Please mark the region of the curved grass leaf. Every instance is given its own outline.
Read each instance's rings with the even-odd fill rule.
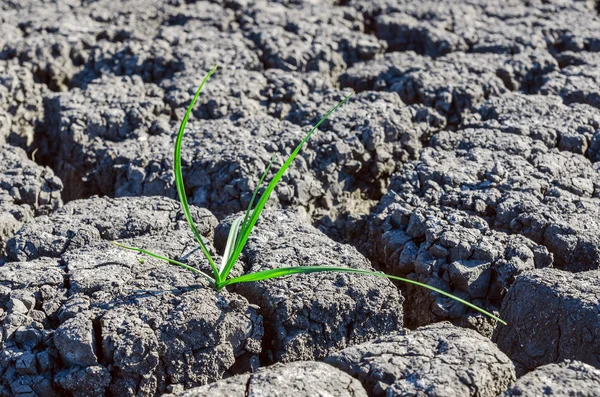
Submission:
[[[263,173],[254,191],[247,209],[243,218],[239,217],[234,220],[230,228],[224,253],[222,258],[222,262],[219,270],[222,280],[226,279],[228,275],[223,272],[230,256],[237,247],[238,237],[240,233],[240,229],[244,230],[245,228],[258,192],[264,181],[276,157],[275,155],[274,155]]]
[[[169,258],[164,257],[146,250],[135,247],[131,247],[121,244],[117,242],[112,243],[121,248],[137,252],[142,253],[147,255],[170,263],[181,267],[198,274],[204,277],[211,285],[216,287],[216,283],[214,279],[203,272],[195,268],[185,264]]]
[[[227,260],[235,248],[240,228],[242,224],[243,218],[239,217],[233,221],[229,231],[225,249],[224,252],[221,265],[219,269],[220,274],[222,274],[223,270],[226,266]]]
[[[250,234],[275,187],[307,141],[318,127],[337,109],[349,99],[354,93],[353,91],[341,101],[333,108],[327,112],[315,126],[308,133],[297,146],[270,182],[260,198],[249,220],[240,234],[238,243],[234,252],[228,260],[224,273],[225,278],[229,274],[235,263],[239,257],[248,239]],[[226,279],[218,280],[217,287]]]
[[[196,226],[191,215],[188,203],[183,180],[181,166],[181,149],[182,141],[188,119],[192,112],[195,104],[205,84],[209,78],[216,70],[218,66],[214,66],[212,70],[208,73],[199,87],[192,100],[182,120],[175,143],[174,158],[174,174],[177,191],[179,198],[185,217],[193,232],[193,233],[209,263],[214,274],[217,285],[221,282],[220,274],[206,246],[203,241],[203,239]]]
[[[246,227],[249,217],[257,195],[259,190],[263,183],[266,177],[276,158],[276,155],[273,155],[269,163],[259,181],[254,191],[249,204],[242,223],[242,234]]]
[[[383,273],[358,269],[330,266],[300,266],[298,267],[289,267],[272,269],[248,274],[224,281],[218,288],[238,283],[253,282],[286,276],[296,274],[305,274],[319,272],[335,272],[354,273],[382,277],[399,281],[419,286],[436,292],[463,304],[507,326],[507,323],[493,314],[449,293],[429,285],[405,278],[390,275]]]

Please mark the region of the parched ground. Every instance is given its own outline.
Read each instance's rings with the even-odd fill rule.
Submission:
[[[589,0],[0,0],[0,396],[348,396],[600,396],[600,2]],[[212,255],[220,262],[232,217],[246,209],[262,172],[274,157],[273,175],[314,123],[353,89],[356,94],[319,128],[277,186],[232,275],[290,266],[323,265],[382,271],[440,288],[501,316],[509,325],[499,324],[453,300],[418,287],[365,276],[339,273],[298,275],[213,291],[202,278],[181,268],[116,247],[114,241],[149,249],[204,271],[210,270],[181,213],[173,177],[173,144],[180,121],[205,73],[219,65],[194,109],[183,144],[183,173],[192,213]]]

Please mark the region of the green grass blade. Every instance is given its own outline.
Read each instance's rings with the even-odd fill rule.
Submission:
[[[222,262],[219,271],[222,276],[222,279],[225,279],[227,275],[223,276],[223,270],[227,263],[227,258],[229,258],[232,252],[235,248],[241,224],[242,224],[243,217],[238,217],[233,221],[229,231],[225,249],[222,259]]]
[[[263,183],[266,177],[276,158],[275,154],[270,160],[270,161],[264,172],[261,177],[254,191],[250,202],[246,212],[244,218],[242,225],[242,232],[246,226],[257,195],[259,190]]]
[[[221,280],[225,280],[229,274],[235,264],[235,261],[233,261],[231,267],[226,267],[232,254],[238,247],[239,239],[239,234],[243,234],[247,226],[248,219],[251,213],[252,208],[257,195],[259,190],[263,183],[277,155],[274,155],[271,159],[268,165],[262,175],[254,191],[252,196],[248,207],[245,213],[243,220],[241,224],[241,232],[239,226],[235,233],[235,245],[232,247],[233,251],[226,249],[223,258],[224,264],[222,264],[220,269],[221,276]],[[231,228],[230,230],[228,238],[228,244],[231,237]],[[232,222],[232,227],[233,229],[234,224]],[[225,272],[224,269],[229,269]]]
[[[203,272],[195,268],[180,262],[158,255],[146,250],[135,247],[131,247],[115,242],[112,243],[116,245],[121,248],[142,253],[147,255],[167,262],[171,264],[176,265],[198,274],[204,277],[212,286],[216,286],[215,280],[211,277],[207,275]]]
[[[189,106],[182,120],[175,143],[174,158],[174,173],[178,196],[186,219],[192,230],[194,235],[200,246],[203,253],[207,259],[215,276],[218,285],[220,281],[220,274],[195,224],[191,215],[188,203],[183,180],[181,166],[181,149],[183,137],[188,120],[192,112],[196,102],[205,84],[209,78],[216,70],[216,65],[206,76],[198,89]]]
[[[297,146],[270,182],[260,198],[251,216],[241,233],[235,250],[229,259],[224,273],[228,275],[241,253],[248,239],[250,234],[275,187],[307,141],[318,127],[336,110],[352,96],[354,91],[341,101],[333,108],[327,112],[315,126],[308,133]],[[219,287],[224,280],[219,280],[217,286]]]
[[[298,267],[293,267],[279,268],[252,273],[240,276],[232,279],[226,280],[222,283],[222,286],[233,285],[231,284],[259,281],[296,274],[304,274],[318,272],[337,272],[354,273],[381,277],[396,280],[415,285],[428,289],[443,295],[463,304],[507,326],[506,322],[493,314],[449,293],[429,285],[405,278],[390,275],[383,273],[358,269],[330,266],[300,266]]]

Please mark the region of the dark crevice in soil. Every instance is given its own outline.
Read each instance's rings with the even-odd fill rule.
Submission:
[[[249,397],[250,389],[250,384],[252,380],[252,376],[249,376],[247,382],[246,381],[245,393],[245,397]]]
[[[102,344],[103,339],[102,334],[102,330],[100,322],[100,319],[93,319],[92,322],[94,337],[95,349],[95,353],[98,361],[102,366],[108,367],[109,363],[105,362],[105,359]]]
[[[71,287],[70,274],[68,268],[61,259],[59,262],[64,272],[64,285],[67,292],[67,298],[71,296]]]

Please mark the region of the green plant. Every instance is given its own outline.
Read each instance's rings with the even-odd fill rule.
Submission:
[[[206,246],[192,218],[185,191],[181,167],[181,152],[182,140],[189,117],[206,81],[215,72],[217,65],[206,76],[194,96],[181,123],[175,143],[174,156],[174,175],[179,199],[185,216],[202,251],[209,263],[213,273],[214,278],[199,270],[183,263],[158,255],[144,249],[126,246],[115,242],[119,247],[145,254],[181,267],[196,273],[205,278],[209,284],[219,291],[226,286],[238,283],[259,281],[296,274],[304,274],[318,272],[341,272],[383,277],[423,287],[455,300],[500,322],[506,324],[503,320],[479,307],[442,290],[416,281],[383,273],[357,269],[328,266],[312,266],[286,267],[256,272],[233,278],[228,277],[239,257],[258,219],[275,187],[300,151],[316,129],[339,107],[347,101],[353,93],[347,96],[333,108],[326,113],[301,141],[271,180],[258,200],[256,206],[252,209],[258,193],[273,163],[273,158],[267,167],[254,191],[249,205],[243,217],[236,218],[232,223],[228,236],[221,266],[217,267]]]

